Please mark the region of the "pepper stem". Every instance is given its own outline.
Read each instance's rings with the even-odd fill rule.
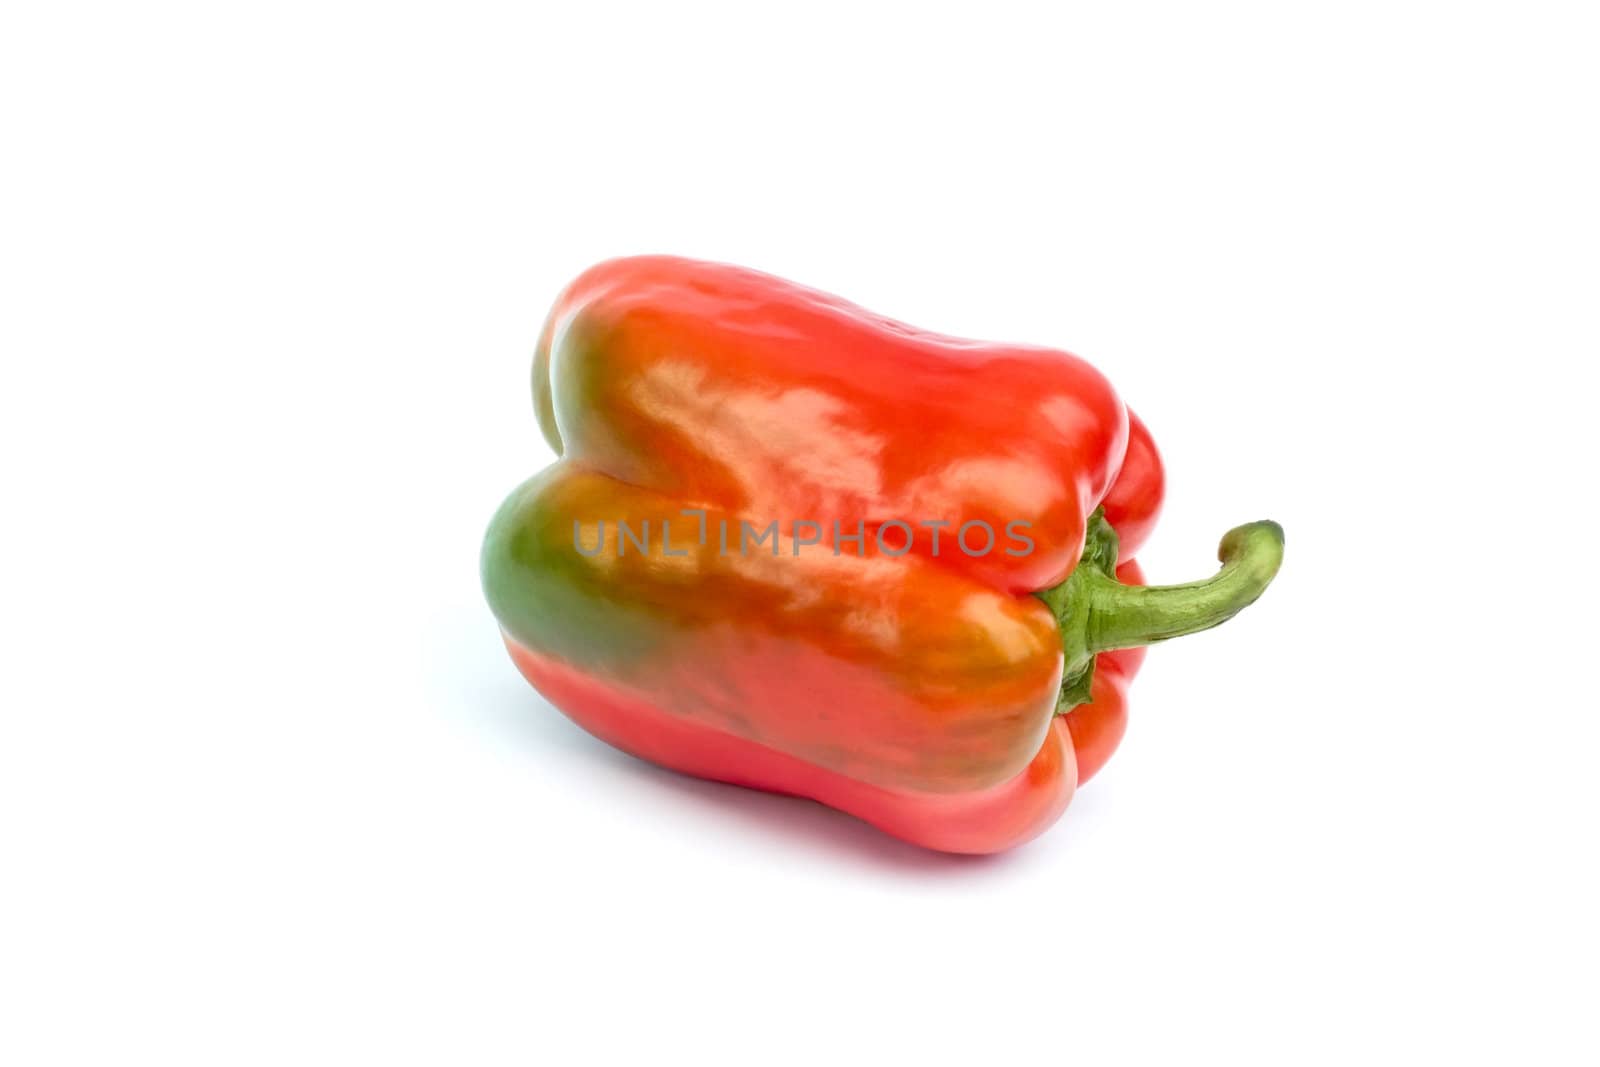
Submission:
[[[1101,652],[1145,645],[1216,627],[1256,600],[1275,576],[1282,561],[1284,534],[1276,522],[1259,521],[1231,529],[1218,546],[1222,569],[1210,579],[1180,585],[1147,587],[1123,585],[1114,578],[1118,547],[1116,534],[1098,510],[1089,521],[1083,556],[1065,582],[1037,594],[1056,614],[1066,660],[1058,713],[1089,701],[1095,655]]]

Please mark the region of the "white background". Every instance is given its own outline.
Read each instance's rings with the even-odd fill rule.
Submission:
[[[1598,41],[1588,4],[765,5],[19,4],[0,15],[0,430],[6,484],[0,569],[0,1059],[8,1063],[1009,1063],[1596,1062],[1598,975],[1595,431]],[[1047,836],[1011,854],[977,862],[924,854],[821,807],[677,778],[613,753],[546,706],[509,666],[476,585],[478,537],[502,495],[546,462],[526,380],[536,329],[560,285],[595,260],[644,250],[730,260],[801,280],[930,329],[1068,347],[1097,363],[1153,427],[1171,476],[1166,515],[1142,558],[1153,581],[1203,577],[1226,527],[1269,516],[1288,529],[1287,564],[1262,602],[1222,629],[1154,650],[1133,690],[1133,725],[1120,753]]]

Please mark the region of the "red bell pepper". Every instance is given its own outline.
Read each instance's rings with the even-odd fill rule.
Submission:
[[[639,757],[696,776],[816,799],[930,849],[978,853],[1008,849],[1045,829],[1113,752],[1125,728],[1125,691],[1148,643],[1217,625],[1259,597],[1281,563],[1282,529],[1268,521],[1235,528],[1222,540],[1220,573],[1190,585],[1146,589],[1130,556],[1152,529],[1163,491],[1162,465],[1150,436],[1094,368],[1059,349],[965,341],[912,329],[830,296],[758,272],[666,256],[604,262],[580,276],[559,297],[538,342],[533,385],[540,428],[561,459],[515,491],[491,522],[482,556],[484,586],[516,665],[542,695],[593,734]]]

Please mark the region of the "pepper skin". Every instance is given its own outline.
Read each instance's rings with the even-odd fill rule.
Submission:
[[[929,849],[980,854],[1011,848],[1047,828],[1115,749],[1126,725],[1125,692],[1148,643],[1218,624],[1257,598],[1281,562],[1282,532],[1273,522],[1239,527],[1224,538],[1218,575],[1186,586],[1146,588],[1131,556],[1153,527],[1164,487],[1160,459],[1148,432],[1091,366],[1059,349],[966,341],[919,331],[813,290],[743,268],[658,256],[607,261],[584,273],[561,294],[538,341],[533,390],[541,430],[561,460],[517,489],[492,520],[482,554],[483,585],[517,667],[548,700],[594,735],[641,758],[699,777],[816,799]]]

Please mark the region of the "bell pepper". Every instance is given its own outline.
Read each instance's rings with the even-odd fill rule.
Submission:
[[[651,255],[601,263],[560,294],[538,340],[532,381],[539,427],[559,460],[511,493],[490,524],[481,558],[484,588],[516,667],[550,702],[595,736],[633,755],[689,775],[818,800],[928,849],[983,854],[1013,847],[1047,828],[1115,750],[1126,724],[1126,690],[1148,644],[1218,625],[1260,596],[1282,561],[1282,528],[1270,521],[1238,526],[1221,540],[1219,573],[1189,585],[1146,588],[1132,555],[1152,529],[1164,489],[1161,461],[1149,433],[1090,364],[1055,348],[973,342],[917,330],[816,291],[750,269]]]

